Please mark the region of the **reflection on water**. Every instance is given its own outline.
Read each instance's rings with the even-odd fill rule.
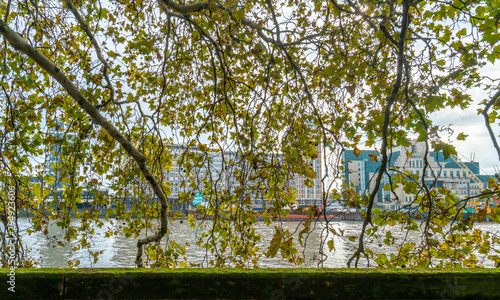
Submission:
[[[23,230],[21,235],[24,243],[31,249],[30,256],[39,262],[41,267],[49,267],[60,268],[68,266],[68,260],[80,260],[80,267],[87,267],[106,268],[113,267],[134,267],[137,240],[130,238],[126,238],[121,234],[105,238],[104,233],[112,224],[108,222],[101,228],[96,228],[92,240],[93,244],[92,251],[103,251],[97,263],[93,264],[93,258],[87,250],[70,251],[77,241],[63,247],[54,245],[46,236],[38,232],[28,235],[25,230],[31,225],[27,218],[19,218],[19,225]],[[335,236],[334,251],[330,253],[325,242],[320,252],[321,233],[325,225],[319,222],[315,224],[316,230],[312,231],[308,238],[304,249],[298,245],[299,250],[304,257],[306,267],[317,267],[321,252],[329,256],[324,262],[323,266],[332,268],[345,267],[348,260],[357,245],[357,241],[353,242],[346,237],[358,235],[361,228],[362,222],[344,222],[329,223],[338,232],[343,231],[343,238]],[[177,221],[168,226],[171,232],[170,238],[183,246],[186,242],[190,244],[186,249],[188,261],[201,264],[205,260],[206,266],[206,251],[195,245],[196,236],[200,234],[200,229],[191,229],[187,222]],[[278,267],[283,268],[296,266],[279,257],[279,251],[277,257],[271,258],[261,257],[259,267]],[[262,242],[259,246],[260,250],[265,250],[274,233],[274,226],[268,227],[262,223],[257,223],[257,232],[262,234]],[[389,253],[394,252],[396,248],[387,246],[382,242],[385,236],[383,233],[381,238],[374,241],[369,247],[375,252]],[[418,233],[406,236],[406,232],[396,227],[390,229],[393,235],[400,240],[406,237],[407,241],[417,241],[419,237]],[[492,223],[480,223],[476,227],[484,231],[489,231],[493,234],[500,235],[500,224]],[[55,236],[61,239],[64,232],[54,224],[49,227],[49,237]],[[301,224],[297,222],[283,222],[282,227],[293,232]],[[487,267],[494,267],[491,261],[484,259],[483,265]],[[360,266],[367,266],[366,260],[360,259]],[[478,255],[479,262],[484,257]],[[497,244],[495,249],[500,249]],[[296,237],[294,241],[298,244]]]

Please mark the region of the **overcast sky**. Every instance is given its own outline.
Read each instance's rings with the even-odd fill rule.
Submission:
[[[481,174],[488,174],[492,175],[495,173],[493,165],[500,166],[500,161],[485,126],[484,117],[477,112],[477,108],[484,108],[484,105],[478,105],[482,100],[491,98],[496,91],[487,91],[478,88],[471,90],[471,94],[475,102],[467,110],[461,110],[460,108],[443,110],[436,114],[431,115],[434,125],[446,126],[451,124],[455,132],[454,140],[458,133],[462,132],[469,135],[465,141],[454,141],[453,144],[456,148],[460,158],[464,159],[464,155],[469,161],[471,154],[475,153],[475,161],[479,162],[481,170]],[[492,78],[497,78],[499,66],[490,65],[483,69],[481,73]],[[498,123],[492,124],[492,128],[498,137],[500,133],[500,128]]]

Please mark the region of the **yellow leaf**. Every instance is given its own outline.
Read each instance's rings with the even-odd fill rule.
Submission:
[[[485,220],[487,212],[487,206],[482,209],[478,211],[478,222],[481,222]]]
[[[333,239],[331,240],[329,240],[327,244],[330,252],[334,249],[334,243]]]
[[[357,148],[354,148],[353,152],[356,157],[356,158],[360,155],[361,151],[356,147]]]
[[[464,141],[467,137],[468,135],[463,133],[459,133],[457,137],[457,140],[461,140]]]

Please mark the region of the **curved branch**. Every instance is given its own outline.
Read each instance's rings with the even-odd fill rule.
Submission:
[[[95,49],[98,58],[104,66],[103,73],[107,83],[107,87],[110,91],[110,98],[104,103],[95,107],[100,109],[106,105],[110,102],[114,102],[114,98],[115,92],[110,79],[107,72],[110,67],[108,63],[104,58],[102,54],[101,50],[93,34],[88,26],[79,13],[77,9],[71,0],[63,0],[73,14],[80,26],[85,32],[90,40]]]
[[[159,3],[160,9],[169,16],[180,18],[186,20],[185,15],[189,15],[191,13],[200,12],[206,10],[210,10],[211,8],[210,4],[207,2],[185,5],[178,4],[173,1],[169,0],[160,0]],[[276,44],[277,42],[272,38],[266,35],[264,32],[268,33],[273,34],[272,30],[263,27],[262,24],[244,18],[238,21],[243,25],[249,27],[257,31],[258,36],[268,43]],[[317,37],[323,35],[320,33],[308,35],[297,40],[292,42],[282,43],[285,46],[291,46],[300,44],[306,41]],[[234,18],[234,10],[228,7],[221,5],[216,5],[212,7],[228,12],[230,16]],[[168,9],[175,11],[173,12],[169,11]],[[326,22],[324,26],[326,29]]]
[[[159,241],[167,232],[167,220],[166,216],[167,210],[167,199],[160,186],[151,173],[146,164],[146,157],[114,126],[105,118],[101,115],[98,109],[92,105],[80,91],[66,76],[59,68],[40,52],[26,42],[19,34],[15,32],[4,22],[0,19],[0,34],[10,43],[12,47],[28,56],[62,86],[66,91],[91,118],[97,124],[107,131],[112,138],[120,143],[127,153],[134,159],[142,174],[151,186],[161,205],[161,215],[160,220],[161,226],[160,230],[156,235],[140,239],[137,244],[138,250],[136,261],[137,267],[142,267],[142,255],[143,251],[142,246],[147,243]]]
[[[388,144],[388,131],[392,109],[394,103],[400,90],[403,76],[403,71],[405,59],[404,54],[406,39],[406,35],[410,20],[409,13],[409,0],[403,0],[403,16],[401,30],[399,36],[397,58],[397,76],[391,94],[388,99],[384,114],[384,121],[382,131],[382,144],[381,149],[382,159],[380,168],[375,181],[375,185],[369,199],[366,214],[359,239],[358,249],[351,257],[347,263],[349,267],[354,258],[356,258],[355,267],[357,267],[361,253],[365,253],[364,248],[364,236],[368,223],[371,223],[371,214],[374,203],[375,197],[380,187],[383,176],[387,168],[388,162],[388,156],[387,152]]]
[[[482,114],[484,117],[485,121],[485,125],[487,128],[491,139],[498,154],[500,161],[500,148],[499,146],[496,138],[491,127],[489,119],[488,111],[494,104],[500,96],[500,90],[497,91],[497,92],[490,100],[486,105],[485,109],[483,110]]]
[[[168,0],[161,0],[167,7],[181,14],[187,14],[196,12],[200,12],[209,8],[211,3],[207,2],[202,2],[186,5],[179,4],[174,1]]]

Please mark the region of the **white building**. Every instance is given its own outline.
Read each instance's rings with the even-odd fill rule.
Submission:
[[[412,146],[407,147],[399,146],[391,149],[389,155],[389,166],[388,171],[389,175],[408,173],[413,176],[418,175],[416,181],[421,184],[423,176],[425,185],[430,189],[443,187],[462,198],[478,195],[483,190],[484,184],[489,176],[479,174],[479,162],[463,162],[453,155],[445,159],[442,152],[429,152],[427,156],[428,165],[424,172],[425,160],[425,142],[413,142]],[[359,194],[365,194],[373,191],[375,184],[375,178],[378,173],[381,162],[381,155],[376,151],[363,149],[357,158],[352,151],[345,151],[343,155],[345,171],[345,180],[354,187]],[[375,206],[391,210],[408,209],[412,202],[419,193],[408,193],[404,191],[401,184],[393,191],[383,190],[384,186],[390,183],[389,176],[385,175],[376,196]],[[404,175],[407,180],[411,180],[408,176]]]
[[[179,146],[171,146],[169,150],[173,157],[172,166],[166,166],[163,172],[163,181],[170,185],[169,201],[181,209],[186,209],[208,197],[214,197],[219,201],[226,196],[235,196],[240,197],[242,201],[247,201],[246,196],[249,195],[252,207],[261,207],[270,200],[264,196],[267,192],[268,198],[273,180],[268,180],[266,176],[254,176],[263,170],[268,170],[269,177],[273,173],[271,169],[279,168],[283,161],[283,154],[267,154],[263,157],[244,157],[236,152],[228,151],[189,149]],[[280,188],[296,189],[296,201],[298,205],[303,206],[316,205],[321,207],[323,186],[320,177],[322,173],[321,164],[321,150],[317,158],[309,162],[317,177],[308,183],[309,187],[305,185],[306,177],[283,172],[279,179],[274,181],[279,182]],[[127,186],[128,191],[135,190],[137,194],[154,196],[147,183],[143,182]],[[187,162],[188,171],[181,161]],[[185,196],[195,201],[183,200]]]

